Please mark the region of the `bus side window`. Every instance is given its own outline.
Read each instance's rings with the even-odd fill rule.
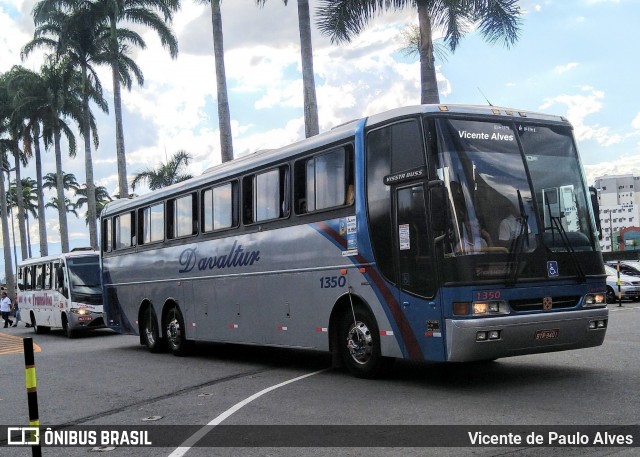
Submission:
[[[23,267],[18,269],[18,282],[17,280],[18,289],[21,291],[25,290],[24,287],[24,271],[25,267]]]
[[[44,277],[43,270],[43,266],[44,265],[40,264],[36,266],[36,285],[35,289],[40,291],[43,287]]]
[[[46,290],[50,290],[51,288],[51,263],[46,263],[44,266],[44,289]]]
[[[55,264],[55,277],[56,289],[60,292],[68,299],[68,291],[64,284],[64,270],[61,264]]]
[[[113,236],[112,229],[112,219],[108,218],[103,221],[102,231],[102,236],[103,248],[104,252],[111,252],[113,248],[112,239],[113,239],[112,234]]]

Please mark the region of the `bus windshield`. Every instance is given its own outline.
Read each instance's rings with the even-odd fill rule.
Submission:
[[[598,249],[587,203],[587,192],[584,186],[577,154],[570,129],[564,127],[512,122],[492,122],[452,119],[440,119],[436,121],[438,137],[437,174],[444,182],[449,195],[451,222],[445,248],[445,257],[461,257],[479,254],[503,257],[502,267],[496,262],[481,274],[476,267],[476,276],[499,276],[513,269],[513,261],[526,263],[527,256],[540,249],[560,253],[565,252],[594,251]],[[580,269],[576,264],[570,270]]]
[[[92,295],[102,295],[101,286],[99,256],[86,256],[88,257],[71,258],[67,260],[69,275],[69,282],[72,293]]]

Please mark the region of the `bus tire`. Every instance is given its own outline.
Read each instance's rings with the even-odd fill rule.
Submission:
[[[143,313],[143,317],[141,325],[141,332],[142,338],[149,351],[153,353],[159,353],[165,350],[164,340],[160,336],[160,331],[156,314],[152,306],[148,306]]]
[[[377,324],[372,314],[360,308],[355,308],[353,314],[350,310],[344,314],[340,322],[338,346],[345,366],[352,375],[362,378],[377,378],[384,374],[393,359],[384,358],[381,354],[380,337]]]
[[[77,336],[77,332],[70,328],[67,317],[64,313],[61,317],[62,324],[63,330],[66,336],[71,339],[76,337]]]
[[[193,341],[186,340],[186,329],[183,316],[178,306],[174,305],[166,312],[165,327],[165,335],[168,346],[172,353],[177,356],[184,356],[189,354],[193,346]]]
[[[31,313],[30,318],[31,322],[31,326],[34,330],[35,334],[44,334],[49,332],[50,331],[50,327],[45,327],[38,325],[37,324],[36,319],[33,313]]]

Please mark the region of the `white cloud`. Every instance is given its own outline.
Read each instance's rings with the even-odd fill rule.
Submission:
[[[579,65],[577,62],[570,62],[570,63],[563,65],[555,66],[554,71],[560,74],[566,73],[575,68]]]
[[[590,125],[586,123],[586,118],[590,115],[599,112],[602,108],[602,102],[605,97],[604,92],[600,91],[588,86],[583,86],[580,90],[584,93],[573,95],[565,94],[545,99],[540,109],[545,110],[555,105],[564,105],[566,109],[566,116],[573,126],[577,141],[584,141],[593,140],[604,147],[614,145],[623,141],[623,135],[612,133],[610,128],[601,126],[596,124]]]

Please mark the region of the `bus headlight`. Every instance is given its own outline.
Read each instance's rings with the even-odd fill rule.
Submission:
[[[478,301],[471,303],[466,302],[458,303],[453,303],[453,315],[468,315],[479,316],[502,315],[509,313],[509,308],[506,301],[492,300],[494,301]]]
[[[91,311],[85,308],[71,308],[70,311],[72,313],[82,315],[86,315],[91,313]]]
[[[583,303],[583,307],[601,306],[606,304],[606,297],[604,293],[596,293],[594,294],[588,294],[584,296]]]

